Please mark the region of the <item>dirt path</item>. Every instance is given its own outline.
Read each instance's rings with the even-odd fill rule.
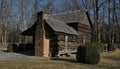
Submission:
[[[37,62],[42,61],[50,61],[50,59],[40,57],[30,56],[25,55],[17,53],[13,53],[0,51],[0,60],[11,60],[24,61],[32,61],[33,63],[33,61]]]
[[[15,53],[12,53],[0,51],[0,60],[22,60],[27,59],[27,56]]]

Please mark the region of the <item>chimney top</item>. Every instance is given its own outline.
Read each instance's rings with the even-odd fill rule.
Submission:
[[[42,19],[47,19],[50,13],[42,11],[41,11],[37,13],[37,18],[42,17],[44,18]]]

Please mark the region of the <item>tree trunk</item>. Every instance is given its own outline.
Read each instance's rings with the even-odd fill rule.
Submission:
[[[111,26],[110,19],[110,13],[111,15],[110,6],[110,0],[108,0],[108,22],[109,26],[108,33],[108,43],[111,43],[111,31],[110,24]]]
[[[100,42],[100,32],[99,19],[99,8],[98,1],[100,0],[94,0],[95,6],[95,13],[94,11],[95,19],[95,24],[94,22],[95,29],[94,27],[95,31],[95,42]]]
[[[20,0],[20,14],[21,14],[20,18],[21,16],[20,21],[20,29],[21,31],[20,32],[24,30],[24,0]],[[20,35],[19,34],[20,37],[19,42],[21,43],[22,42],[22,38],[24,38]]]

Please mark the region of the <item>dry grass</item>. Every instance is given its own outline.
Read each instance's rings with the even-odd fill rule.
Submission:
[[[103,67],[115,69],[120,69],[120,49],[118,49],[114,52],[107,52],[101,53],[101,60],[99,64],[98,65],[98,66]]]
[[[118,49],[114,52],[107,52],[101,53],[101,57],[104,57],[105,58],[117,60],[117,59],[120,60],[120,49]]]
[[[99,64],[97,66],[104,68],[113,69],[120,69],[120,63],[117,62],[113,60],[109,59],[101,58],[101,60]]]
[[[0,69],[89,69],[92,67],[89,65],[82,64],[78,63],[74,63],[62,62],[58,61],[60,62],[55,61],[49,62],[24,62],[18,61],[20,62],[16,61],[1,61],[0,64]]]
[[[120,49],[119,49],[114,52],[107,52],[101,53],[101,59],[99,63],[100,64],[92,65],[85,64],[73,62],[63,61],[59,60],[61,61],[51,60],[47,61],[46,59],[46,61],[34,62],[30,61],[32,62],[28,61],[0,61],[0,69],[120,69]],[[3,48],[0,48],[0,49],[4,49],[5,50],[4,46]]]
[[[7,46],[0,46],[0,50],[7,50]]]

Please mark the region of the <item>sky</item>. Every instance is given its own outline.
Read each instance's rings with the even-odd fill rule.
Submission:
[[[33,16],[33,14],[32,11],[34,11],[34,9],[32,9],[33,5],[34,4],[35,0],[25,0],[25,3],[26,5],[25,5],[25,8],[26,9],[24,14],[27,14],[26,16],[24,16],[24,18],[25,20],[24,20],[25,24],[29,22],[31,17]],[[18,22],[20,20],[20,6],[19,6],[19,2],[16,2],[21,0],[13,0],[13,6],[12,6],[12,14],[15,15],[15,17]],[[40,0],[41,2],[40,1],[38,6],[39,9],[38,9],[38,11],[44,11],[43,6],[47,4],[47,0]],[[64,1],[70,1],[70,0],[54,0],[54,4],[56,4],[56,6],[55,6],[57,10],[60,10],[59,6],[61,3],[64,3]],[[93,10],[92,11],[90,11],[91,14],[93,14]],[[25,19],[27,16],[29,19]],[[0,0],[0,5],[2,0]],[[80,1],[82,5],[82,0]],[[10,0],[7,0],[7,1],[10,1]],[[99,10],[102,11],[102,9]],[[99,0],[102,1],[102,0]],[[67,4],[66,4],[67,5]],[[64,6],[65,7],[65,6]],[[107,10],[107,9],[106,9]],[[106,14],[107,15],[107,14]],[[26,25],[25,26],[26,26]]]

